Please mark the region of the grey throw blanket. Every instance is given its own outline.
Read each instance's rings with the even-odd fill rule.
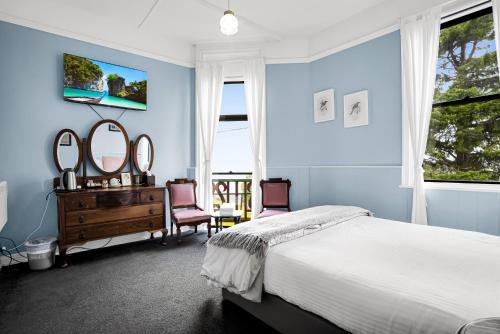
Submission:
[[[263,259],[267,253],[268,247],[294,239],[314,231],[322,229],[351,219],[360,216],[371,216],[370,211],[358,207],[348,206],[325,205],[269,217],[254,220],[234,226],[213,236],[209,240],[209,245],[225,248],[233,248],[245,250],[251,255],[255,255],[259,259]]]

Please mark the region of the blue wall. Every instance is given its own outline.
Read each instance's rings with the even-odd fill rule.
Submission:
[[[70,53],[148,71],[148,108],[147,112],[127,111],[120,120],[133,141],[141,133],[148,133],[154,142],[155,158],[152,172],[157,176],[157,183],[161,184],[170,178],[186,176],[187,167],[191,166],[194,149],[193,139],[194,109],[194,70],[187,68],[115,50],[6,23],[0,21],[0,71],[2,78],[0,82],[0,179],[7,179],[9,186],[9,221],[0,235],[11,237],[20,242],[38,225],[45,203],[45,195],[51,186],[52,178],[58,174],[52,159],[52,143],[57,132],[63,128],[71,128],[82,138],[87,136],[92,125],[101,119],[87,106],[66,102],[62,100],[63,66],[62,59],[63,53]],[[35,235],[57,235],[56,203],[52,197],[43,228]],[[116,119],[121,114],[121,109],[96,107],[104,118]]]
[[[293,182],[291,194],[292,207],[297,209],[309,206],[330,203],[357,205],[370,209],[379,217],[405,221],[409,221],[411,214],[411,190],[399,187],[401,180],[401,82],[400,43],[399,32],[395,32],[308,64],[267,65],[267,149],[268,177],[281,176],[290,178]],[[500,194],[433,190],[429,190],[427,194],[430,225],[435,225],[500,234]],[[343,128],[343,95],[365,89],[369,91],[369,126],[350,128]],[[313,93],[330,88],[335,90],[336,120],[328,122],[315,124],[313,118]]]

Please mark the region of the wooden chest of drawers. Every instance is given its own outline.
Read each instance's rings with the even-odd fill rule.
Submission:
[[[153,233],[159,231],[163,233],[162,243],[165,243],[167,232],[165,221],[165,187],[149,186],[133,186],[116,188],[84,190],[75,192],[57,192],[58,204],[59,248],[64,261],[63,266],[67,266],[66,257],[66,251],[70,246],[84,243],[88,241],[113,237],[128,234],[146,231]]]

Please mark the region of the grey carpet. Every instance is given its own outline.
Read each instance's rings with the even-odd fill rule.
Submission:
[[[165,248],[154,240],[123,245],[75,254],[70,257],[71,265],[65,269],[55,268],[40,272],[30,272],[26,265],[19,265],[0,274],[0,328],[2,333],[200,333],[268,333],[274,331],[233,304],[222,301],[220,289],[209,287],[199,274],[205,251],[202,242],[206,240],[206,233],[197,233],[183,238],[183,244],[177,245],[172,239]]]

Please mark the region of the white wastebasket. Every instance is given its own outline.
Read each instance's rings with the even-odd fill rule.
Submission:
[[[27,241],[25,245],[28,257],[29,266],[31,270],[42,270],[50,268],[54,264],[55,260],[55,255],[56,243],[57,239],[53,237],[42,237]]]

